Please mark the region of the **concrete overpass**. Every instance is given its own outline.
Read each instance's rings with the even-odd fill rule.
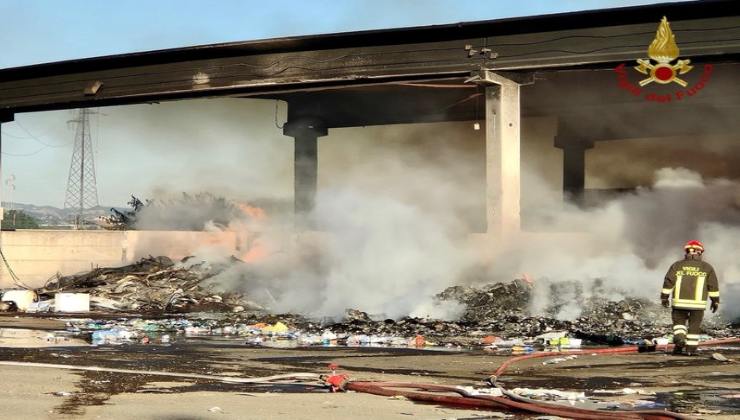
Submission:
[[[520,133],[522,116],[555,116],[559,124],[553,145],[563,150],[563,189],[568,197],[578,199],[584,191],[585,152],[599,141],[692,134],[740,129],[740,121],[726,116],[736,114],[740,105],[738,85],[740,49],[740,8],[736,1],[718,0],[656,4],[645,6],[411,28],[332,34],[210,45],[67,61],[0,70],[0,122],[11,121],[16,113],[144,103],[205,97],[261,98],[288,102],[288,119],[283,134],[295,138],[295,210],[298,215],[311,210],[316,190],[317,142],[333,128],[418,122],[479,121],[485,125],[487,232],[503,234],[520,230]],[[704,70],[711,67],[711,89],[666,105],[656,100],[673,93],[672,86],[653,84],[652,100],[644,93],[634,95],[621,86],[615,68],[623,63],[630,72],[638,59],[645,58],[661,17],[667,16],[677,39],[682,58],[691,58],[690,88],[699,85]],[[688,114],[701,115],[706,123],[698,126],[681,117]]]

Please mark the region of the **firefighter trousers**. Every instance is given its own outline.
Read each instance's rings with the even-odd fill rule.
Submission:
[[[672,312],[674,343],[678,347],[686,347],[687,352],[695,352],[699,343],[700,331],[701,324],[704,314],[704,310],[691,310],[674,308]]]

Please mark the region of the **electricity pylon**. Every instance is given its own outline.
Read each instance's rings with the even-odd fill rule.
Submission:
[[[78,229],[83,223],[84,210],[99,205],[97,192],[95,167],[89,117],[93,112],[87,109],[80,109],[77,118],[69,122],[76,123],[75,143],[68,178],[64,209],[76,209],[74,220],[75,225]]]

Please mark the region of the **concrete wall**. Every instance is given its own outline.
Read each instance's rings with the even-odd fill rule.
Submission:
[[[58,274],[67,275],[89,270],[96,267],[125,265],[148,255],[158,256],[165,255],[174,259],[180,259],[199,250],[217,248],[239,255],[239,244],[237,236],[234,232],[146,231],[76,231],[54,230],[19,230],[1,232],[2,248],[11,268],[24,283],[32,287],[42,286],[49,278]],[[12,280],[4,264],[0,270],[0,288],[13,286]]]

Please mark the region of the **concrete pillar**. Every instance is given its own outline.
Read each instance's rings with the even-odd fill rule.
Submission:
[[[306,215],[313,209],[317,187],[318,153],[318,138],[327,135],[328,131],[321,121],[314,119],[301,119],[286,122],[283,128],[283,134],[294,138],[294,206],[297,225],[302,225]]]
[[[3,186],[2,178],[3,174],[2,169],[2,153],[1,155],[2,147],[2,138],[1,129],[3,123],[10,122],[14,120],[14,114],[0,111],[0,232],[2,228],[2,222],[4,214],[4,209],[1,205],[2,199],[2,184]],[[0,240],[0,242],[0,248],[2,245]]]
[[[579,139],[575,137],[557,135],[555,139],[555,146],[563,150],[563,193],[564,199],[577,203],[582,203],[584,197],[585,185],[585,151],[593,147],[593,142]]]
[[[563,192],[567,195],[574,197],[582,196],[585,186],[585,148],[577,147],[567,147],[563,149]]]
[[[2,187],[3,183],[2,180],[3,176],[2,167],[2,153],[1,155],[2,147],[2,127],[3,123],[10,122],[14,120],[14,114],[0,111],[0,249],[1,251],[3,246],[2,241],[2,222],[4,215],[4,209],[1,205],[2,199]],[[0,284],[8,284],[5,280],[9,277],[4,268],[0,268]]]
[[[520,166],[520,84],[495,74],[488,74],[487,76],[494,84],[485,88],[486,108],[486,163],[487,185],[487,215],[488,233],[501,237],[509,236],[520,231],[520,199],[521,193]]]

